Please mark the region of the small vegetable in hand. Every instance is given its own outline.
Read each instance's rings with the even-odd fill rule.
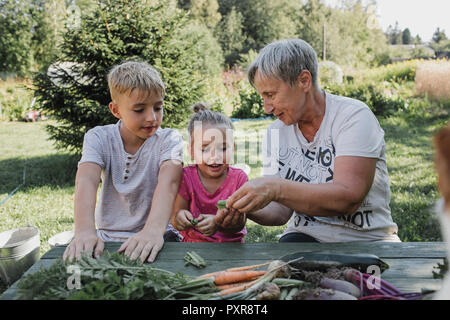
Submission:
[[[185,256],[184,259],[186,262],[185,261],[185,266],[189,264],[191,264],[198,268],[204,268],[206,265],[206,263],[204,259],[194,251],[188,251]]]
[[[220,210],[221,209],[225,209],[226,207],[226,200],[219,200],[217,204],[217,208]]]

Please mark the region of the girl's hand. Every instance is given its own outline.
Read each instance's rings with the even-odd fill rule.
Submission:
[[[200,222],[196,225],[196,229],[206,236],[211,236],[215,234],[217,230],[217,227],[215,223],[215,215],[211,215],[204,214],[200,215],[199,220]]]
[[[180,231],[189,229],[193,226],[191,222],[193,218],[193,217],[190,211],[186,210],[179,210],[175,217],[173,226],[178,230]]]

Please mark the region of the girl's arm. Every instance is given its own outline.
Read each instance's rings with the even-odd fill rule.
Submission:
[[[174,205],[173,211],[170,220],[170,222],[174,228],[180,231],[185,230],[189,227],[192,226],[189,220],[192,220],[193,218],[192,214],[188,211],[189,207],[188,201],[178,194],[177,194]]]
[[[182,163],[177,160],[166,160],[161,164],[158,176],[158,183],[155,190],[149,215],[147,221],[142,230],[131,237],[121,245],[118,252],[123,252],[132,259],[137,259],[139,256],[142,263],[148,256],[148,262],[153,262],[164,243],[163,237],[172,213],[173,205],[177,194],[182,173]]]
[[[104,247],[103,241],[96,235],[95,218],[94,214],[97,194],[102,169],[98,164],[87,162],[79,165],[76,176],[75,185],[74,215],[75,233],[74,239],[67,247],[63,255],[63,259],[68,258],[70,262],[74,258],[80,258],[82,251],[88,251],[95,248],[94,256],[100,256]]]

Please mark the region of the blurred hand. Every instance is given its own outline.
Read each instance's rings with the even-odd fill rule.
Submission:
[[[144,228],[139,232],[132,236],[122,244],[118,251],[119,253],[123,253],[129,257],[134,260],[140,258],[141,263],[144,263],[147,258],[150,263],[154,261],[158,253],[162,249],[164,242],[163,235],[157,235],[148,230]]]
[[[104,247],[104,243],[102,239],[98,237],[96,231],[93,231],[87,231],[76,234],[74,238],[67,247],[63,255],[63,260],[68,260],[68,262],[72,262],[75,257],[78,261],[81,257],[81,252],[91,252],[95,258],[99,257],[103,253]]]
[[[224,232],[233,233],[240,231],[245,226],[246,218],[246,214],[234,209],[219,209],[215,217],[215,222],[218,228],[222,229]]]
[[[198,231],[199,231],[206,236],[211,236],[215,234],[217,230],[217,227],[215,221],[215,215],[211,215],[204,214],[200,215],[199,220],[200,222],[195,226]]]

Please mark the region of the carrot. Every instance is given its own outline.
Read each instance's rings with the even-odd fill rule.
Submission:
[[[245,290],[249,288],[255,284],[259,279],[258,277],[258,279],[248,282],[245,283],[241,285],[232,287],[225,289],[221,290],[219,293],[220,296],[224,296],[230,294],[240,292]]]
[[[257,277],[266,274],[266,271],[237,271],[231,272],[225,271],[221,273],[220,273],[215,276],[215,284],[218,285],[226,284],[236,282],[241,282],[251,278]]]
[[[254,269],[259,268],[263,266],[267,265],[271,263],[271,261],[268,262],[256,265],[246,266],[231,268],[206,274],[199,276],[199,278],[202,278],[215,277],[215,276],[224,272],[228,272],[245,271]]]
[[[234,287],[243,285],[252,281],[255,280],[259,279],[262,276],[257,276],[259,277],[254,277],[246,280],[244,281],[237,282],[220,285],[216,285],[217,288],[221,290],[222,290]]]
[[[256,269],[269,264],[271,263],[271,261],[260,264],[250,266],[246,266],[231,268],[225,270],[227,271],[244,271],[249,270]]]

